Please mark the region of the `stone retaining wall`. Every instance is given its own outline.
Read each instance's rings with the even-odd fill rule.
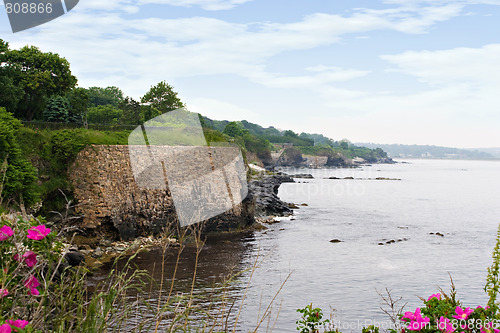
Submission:
[[[145,236],[160,232],[166,227],[175,226],[178,220],[170,190],[165,184],[156,187],[144,188],[137,184],[133,173],[128,146],[88,146],[79,153],[73,165],[69,171],[69,178],[74,188],[74,194],[78,202],[77,213],[84,215],[81,228],[98,233],[106,233],[117,238],[127,240],[140,236]],[[243,227],[253,223],[253,202],[252,195],[248,195],[244,201],[226,212],[204,222],[204,231],[225,231]],[[183,173],[188,174],[196,169],[196,160],[189,164],[183,163]]]

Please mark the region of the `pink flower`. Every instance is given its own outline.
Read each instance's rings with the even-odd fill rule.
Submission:
[[[14,233],[10,226],[5,225],[0,228],[0,241],[2,241],[6,240],[10,237],[14,235]]]
[[[27,266],[31,268],[32,267],[36,265],[37,261],[37,254],[32,251],[27,251],[23,256],[25,263],[26,261]]]
[[[2,324],[4,325],[0,325],[0,333],[10,333],[12,332],[11,327],[11,326],[7,324]]]
[[[6,320],[6,322],[12,326],[13,326],[17,328],[24,329],[29,323],[28,321],[24,320]]]
[[[491,323],[486,323],[486,325],[482,327],[481,328],[480,333],[490,333],[494,332],[495,333],[499,333],[500,331],[499,329],[494,328],[494,326],[493,322],[489,322]]]
[[[407,325],[408,330],[415,331],[421,330],[422,329],[429,325],[430,319],[431,318],[426,317],[422,317],[420,308],[417,308],[414,314],[410,312],[405,313],[404,317],[405,317],[411,320],[411,321],[408,326]]]
[[[446,333],[451,333],[455,331],[456,330],[449,319],[442,316],[441,316],[438,322],[438,329],[445,332]]]
[[[51,231],[49,227],[48,229],[45,225],[38,225],[40,226],[33,227],[28,230],[28,233],[27,238],[34,240],[41,240],[45,238]]]
[[[403,321],[414,321],[415,319],[415,314],[412,312],[405,312],[404,316],[402,318]],[[417,310],[420,310],[418,307]]]
[[[35,288],[37,287],[41,284],[39,282],[32,274],[24,284],[29,290],[28,294],[31,295],[39,295],[39,291]]]
[[[6,288],[4,289],[0,288],[0,298],[6,297],[9,293],[9,292]]]
[[[458,306],[456,308],[456,315],[453,316],[453,318],[460,320],[467,320],[468,317],[474,310],[469,307],[468,307],[464,310]]]
[[[429,297],[427,301],[429,301],[433,298],[437,298],[439,301],[441,298],[441,297],[440,293],[436,293],[438,294],[433,294]]]

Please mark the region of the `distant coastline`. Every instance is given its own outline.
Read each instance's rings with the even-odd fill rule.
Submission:
[[[356,143],[357,145],[361,145],[370,148],[380,148],[387,152],[391,158],[416,159],[439,159],[462,160],[500,160],[500,147],[496,148],[474,148],[466,149],[428,145],[415,145],[393,144]]]

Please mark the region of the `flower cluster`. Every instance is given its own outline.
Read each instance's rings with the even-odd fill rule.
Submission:
[[[488,306],[484,307],[479,306],[473,310],[471,307],[462,307],[459,302],[445,295],[437,294],[433,294],[424,302],[425,306],[417,309],[413,312],[405,312],[400,318],[404,325],[400,332],[411,331],[416,331],[424,333],[436,332],[451,333],[500,333],[500,329],[497,329],[498,323],[496,315]]]
[[[19,299],[19,297],[31,297],[40,295],[39,287],[40,283],[36,277],[37,271],[41,268],[36,265],[39,261],[37,252],[42,251],[50,242],[46,243],[40,242],[47,238],[51,232],[51,229],[42,224],[25,228],[17,228],[4,224],[0,229],[0,255],[2,259],[0,274],[0,300],[2,307],[0,307],[0,333],[18,332],[19,330],[23,330],[29,325],[29,321],[18,319],[6,319],[4,316],[10,315],[8,309],[3,307],[11,305],[14,299]],[[9,256],[12,260],[8,260]]]

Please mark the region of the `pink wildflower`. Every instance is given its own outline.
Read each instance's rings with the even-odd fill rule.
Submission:
[[[440,293],[436,293],[438,294],[433,294],[429,297],[427,301],[429,301],[433,298],[437,298],[439,301],[441,298],[441,297]]]
[[[405,313],[405,317],[411,320],[411,321],[407,327],[409,329],[407,330],[416,331],[420,330],[428,326],[429,322],[430,322],[430,318],[426,317],[422,317],[420,308],[417,308],[414,314],[410,312],[411,313]]]
[[[27,266],[31,268],[32,267],[36,265],[37,261],[37,255],[36,253],[32,251],[27,251],[23,256],[25,263],[26,261]]]
[[[4,289],[0,288],[0,298],[6,297],[9,293],[9,292],[6,288]]]
[[[6,322],[12,326],[13,326],[17,328],[24,329],[29,323],[28,321],[24,320],[6,320]]]
[[[14,233],[10,226],[5,225],[0,228],[0,241],[2,241],[6,240],[12,236],[14,235]]]
[[[417,308],[415,313],[411,312],[405,312],[404,316],[402,318],[403,321],[415,321],[417,310],[419,314],[421,309]]]
[[[24,284],[29,290],[28,294],[31,295],[39,295],[39,291],[35,288],[37,287],[41,284],[39,282],[32,274]]]
[[[453,318],[460,320],[467,320],[468,317],[474,310],[469,307],[468,306],[465,310],[457,306],[456,309],[456,315],[453,316]]]
[[[41,240],[45,238],[51,231],[49,227],[48,229],[45,225],[38,225],[40,226],[33,227],[28,230],[28,233],[27,238],[34,240]]]
[[[1,325],[0,326],[0,333],[11,333],[12,331],[11,326],[7,324],[3,324]]]
[[[481,333],[499,333],[500,331],[499,329],[494,328],[494,323],[492,322],[488,322],[490,323],[485,323],[485,326],[482,326],[480,332]]]
[[[441,316],[438,322],[438,329],[446,333],[451,333],[455,331],[456,330],[453,326],[451,322],[448,318]]]

